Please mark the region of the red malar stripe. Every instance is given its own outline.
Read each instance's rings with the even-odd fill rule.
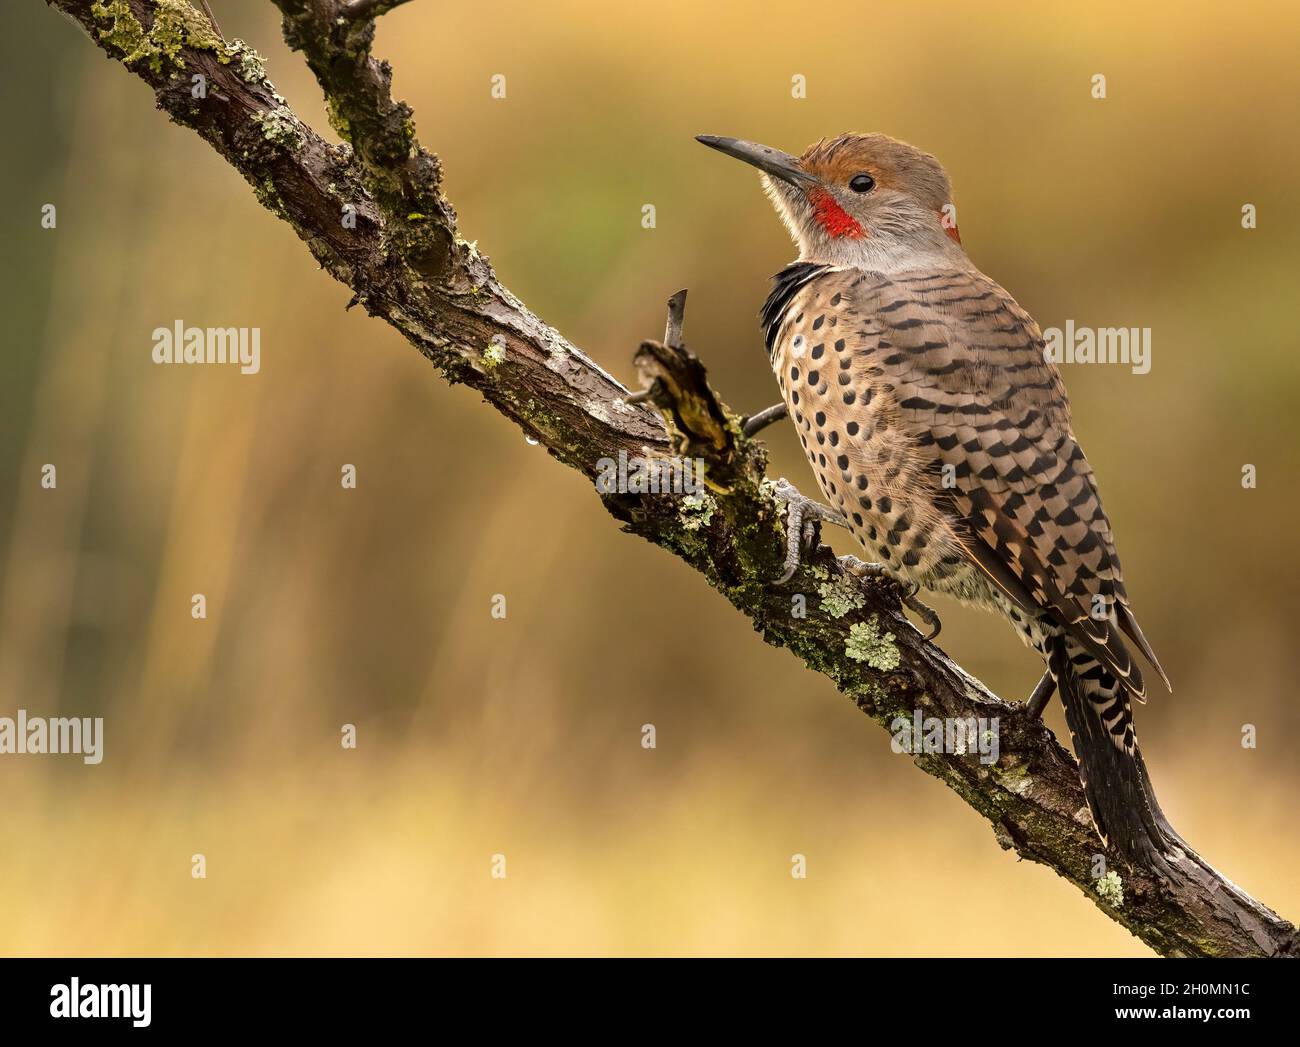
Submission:
[[[860,224],[841,208],[829,193],[821,189],[816,189],[809,193],[809,198],[813,205],[816,220],[831,237],[863,238],[865,234]]]

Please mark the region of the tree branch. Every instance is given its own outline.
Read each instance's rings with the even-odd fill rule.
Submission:
[[[986,767],[974,754],[918,753],[912,759],[990,821],[1001,846],[1049,867],[1083,891],[1101,910],[1163,955],[1297,955],[1297,929],[1223,879],[1196,867],[1175,883],[1106,854],[1113,877],[1095,881],[1093,856],[1104,853],[1089,820],[1074,761],[1041,721],[1000,700],[924,639],[901,613],[896,587],[877,576],[857,577],[851,561],[817,545],[788,586],[775,586],[785,547],[781,515],[764,478],[765,455],[709,386],[701,362],[679,343],[684,294],[670,315],[666,343],[645,341],[635,356],[653,410],[527,309],[499,283],[487,259],[458,236],[454,210],[441,193],[439,162],[416,139],[410,108],[391,99],[389,67],[370,56],[375,16],[398,5],[394,0],[278,0],[288,44],[302,52],[324,90],[332,125],[345,144],[332,146],[297,118],[270,84],[254,51],[239,41],[225,43],[206,17],[184,0],[46,0],[80,24],[105,52],[145,81],[171,119],[194,130],[249,182],[261,203],[293,227],[320,264],[354,293],[352,301],[395,327],[452,382],[469,385],[566,465],[593,479],[620,453],[648,458],[699,457],[707,463],[708,494],[690,500],[671,494],[604,494],[604,506],[631,531],[671,551],[702,573],[772,644],[786,647],[888,729],[895,716],[998,720],[1000,760]],[[807,617],[791,614],[794,595],[807,594]]]

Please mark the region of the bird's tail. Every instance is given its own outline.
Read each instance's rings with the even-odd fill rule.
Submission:
[[[1185,858],[1203,864],[1168,823],[1158,803],[1133,732],[1130,697],[1125,685],[1078,642],[1067,636],[1057,636],[1051,641],[1049,665],[1061,695],[1084,790],[1095,826],[1104,841],[1131,862],[1172,876]]]

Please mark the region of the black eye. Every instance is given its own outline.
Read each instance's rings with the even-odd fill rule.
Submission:
[[[875,179],[871,175],[862,173],[854,176],[849,183],[850,189],[858,193],[865,193],[871,191],[876,185]]]

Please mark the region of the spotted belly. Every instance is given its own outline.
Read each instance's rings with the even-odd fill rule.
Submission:
[[[800,440],[826,502],[842,512],[868,560],[880,563],[897,578],[1009,616],[1010,604],[973,561],[957,537],[956,522],[946,511],[942,472],[902,423],[895,392],[868,355],[854,351],[854,345],[875,344],[870,319],[848,315],[812,292],[791,306],[772,352],[772,366]]]

